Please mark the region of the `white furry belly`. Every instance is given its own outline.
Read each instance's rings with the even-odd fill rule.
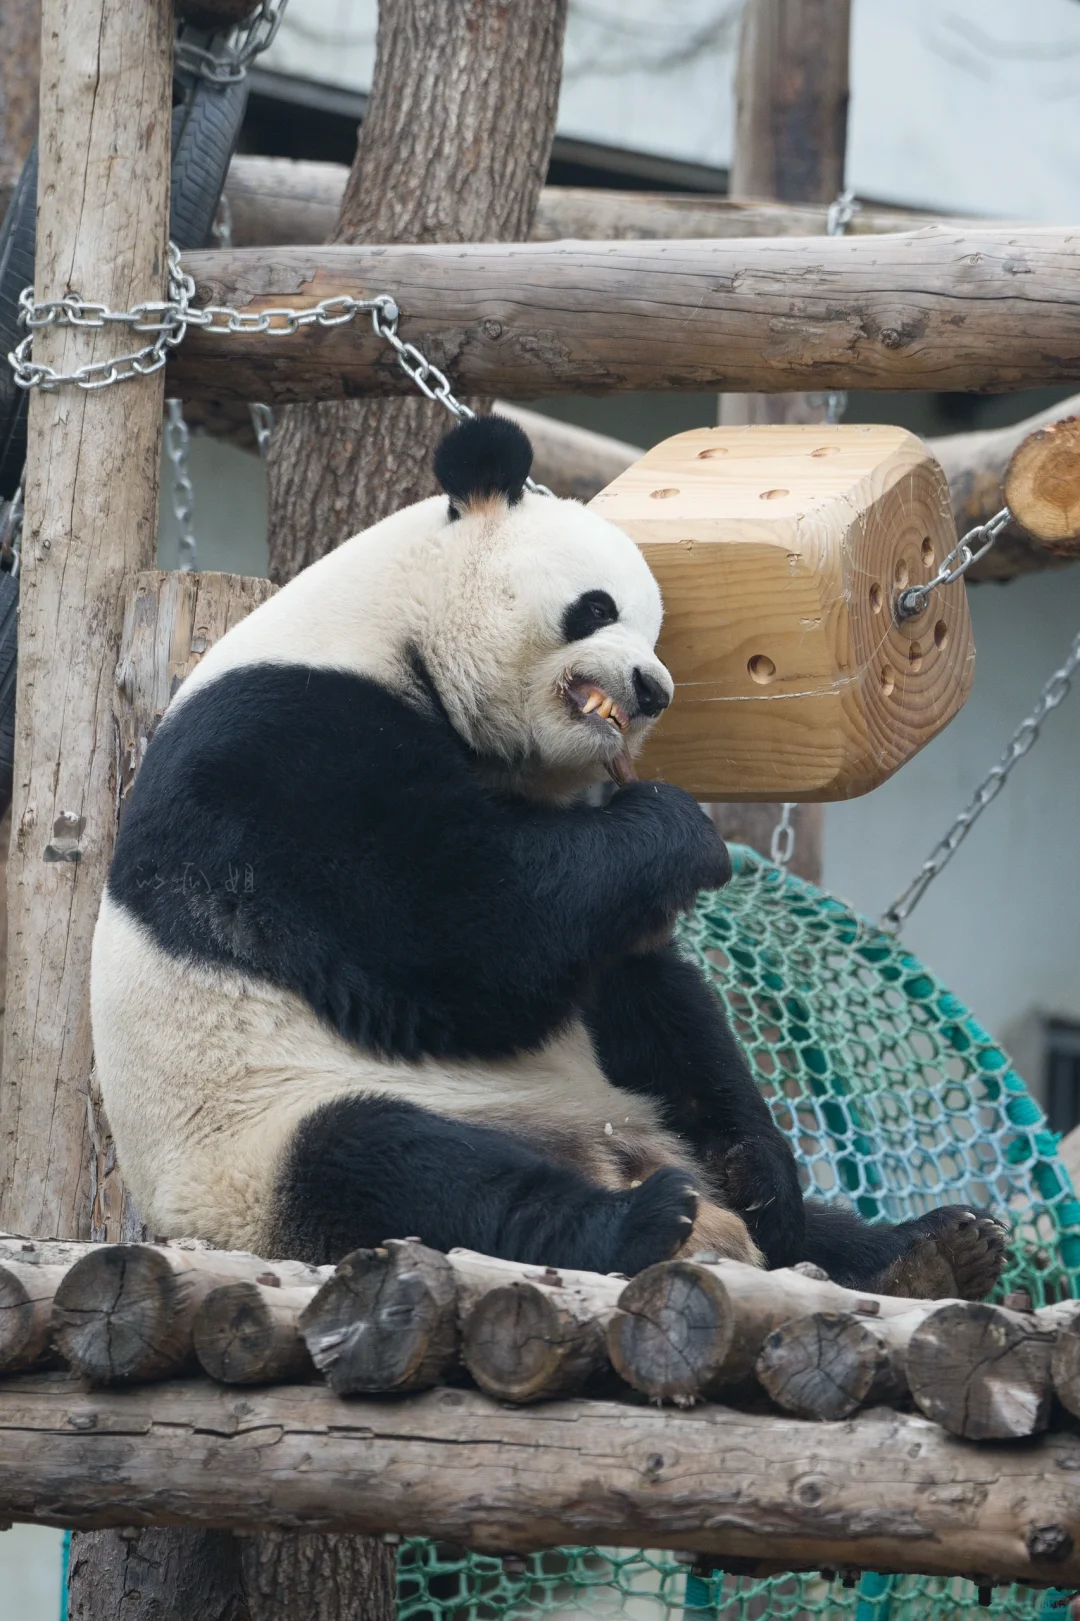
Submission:
[[[627,1163],[655,1164],[685,1158],[676,1141],[660,1129],[652,1103],[613,1087],[598,1067],[584,1026],[575,1022],[538,1051],[495,1061],[426,1061],[416,1064],[370,1058],[320,1022],[302,998],[231,971],[196,966],[167,956],[125,909],[105,895],[94,938],[91,1002],[97,1076],[123,1174],[142,1217],[155,1235],[195,1235],[229,1246],[258,1248],[267,1227],[278,1165],[298,1122],[320,1104],[346,1094],[382,1095],[508,1130],[576,1163],[598,1181],[617,1186],[627,1178]]]

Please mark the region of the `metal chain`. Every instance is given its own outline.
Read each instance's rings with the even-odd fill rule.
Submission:
[[[274,413],[272,407],[262,402],[253,402],[248,406],[259,455],[264,462],[267,458],[274,427]]]
[[[181,571],[190,572],[196,569],[197,544],[194,526],[194,490],[189,474],[190,434],[183,415],[181,400],[169,397],[166,402],[167,411],[164,435],[166,453],[172,465],[172,502],[179,535],[178,561]]]
[[[1012,770],[1033,746],[1048,715],[1061,704],[1069,694],[1075,674],[1080,666],[1080,633],[1074,638],[1065,662],[1047,681],[1033,710],[1017,729],[1000,761],[991,770],[977,788],[971,800],[924,863],[915,878],[893,902],[880,919],[880,927],[888,933],[897,933],[923,896],[929,886],[950,860],[976,821],[1002,790]]]
[[[843,236],[861,205],[856,201],[854,190],[849,188],[841,192],[828,208],[826,227],[827,237]],[[831,390],[826,395],[826,424],[838,424],[847,410],[847,392],[842,390]]]
[[[770,841],[770,857],[775,866],[786,868],[793,856],[795,845],[795,829],[792,823],[792,817],[797,802],[785,802],[782,807],[782,814],[772,833]]]
[[[238,82],[244,78],[252,61],[271,45],[281,24],[288,0],[262,0],[255,14],[228,35],[226,43],[219,43],[216,50],[197,45],[181,31],[176,40],[174,62],[177,68],[220,85]]]
[[[474,419],[476,413],[454,395],[447,377],[417,347],[398,336],[400,313],[396,301],[386,293],[365,300],[338,294],[302,310],[282,306],[251,313],[226,306],[192,307],[196,283],[181,269],[179,249],[171,242],[168,251],[168,300],[141,303],[129,311],[117,312],[73,295],[36,304],[32,286],[20,294],[20,320],[32,330],[8,356],[17,386],[52,391],[67,383],[88,391],[154,373],[165,365],[169,351],[180,343],[190,326],[218,334],[258,333],[273,337],[292,334],[308,326],[334,327],[350,323],[360,313],[370,313],[375,334],[391,346],[402,370],[427,398],[439,402],[458,420]],[[124,324],[134,331],[155,334],[153,343],[140,350],[105,361],[89,362],[66,374],[32,359],[33,331],[52,324],[101,329],[109,324]],[[524,485],[531,492],[552,496],[550,489],[529,478]]]
[[[898,594],[894,606],[895,615],[898,621],[918,616],[928,605],[931,593],[940,586],[949,584],[960,578],[991,549],[1000,534],[1012,520],[1012,513],[1006,505],[986,522],[974,527],[964,535],[944,559],[936,575],[925,583],[909,587]]]

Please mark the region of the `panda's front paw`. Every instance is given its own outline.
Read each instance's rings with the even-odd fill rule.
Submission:
[[[805,1230],[805,1207],[794,1156],[787,1139],[777,1132],[737,1137],[704,1153],[710,1182],[723,1206],[741,1216],[770,1268],[791,1265],[802,1252]]]
[[[617,1197],[626,1202],[617,1238],[614,1270],[631,1277],[648,1266],[672,1258],[690,1236],[698,1212],[699,1196],[684,1170],[674,1167],[665,1167],[653,1173],[637,1188]]]
[[[651,882],[656,888],[656,903],[663,911],[680,912],[692,905],[699,891],[719,889],[729,881],[732,871],[730,855],[715,825],[688,792],[664,782],[636,782],[618,791],[608,807],[620,820],[629,821],[642,836],[634,841],[646,858],[646,868]]]

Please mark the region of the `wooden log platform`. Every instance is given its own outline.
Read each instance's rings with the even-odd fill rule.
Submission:
[[[564,1543],[663,1547],[803,1569],[846,1567],[947,1575],[977,1572],[985,1579],[1080,1586],[1080,1553],[1074,1543],[1080,1472],[1080,1436],[1055,1433],[1023,1446],[958,1442],[928,1420],[879,1409],[845,1423],[817,1424],[711,1406],[685,1413],[604,1401],[569,1401],[511,1411],[476,1392],[448,1388],[394,1401],[357,1398],[344,1404],[322,1385],[236,1390],[187,1379],[121,1393],[88,1391],[61,1376],[29,1374],[0,1386],[0,1517],[67,1526],[175,1525],[424,1535],[480,1550],[519,1553]]]
[[[892,236],[679,241],[282,248],[194,252],[183,256],[202,303],[234,306],[252,314],[284,306],[302,309],[329,297],[391,294],[401,309],[401,334],[444,370],[461,394],[524,399],[563,393],[603,394],[626,390],[777,391],[836,388],[1001,391],[1080,379],[1080,296],[1075,277],[1076,232],[1061,228],[931,229]],[[289,337],[190,331],[169,365],[169,392],[189,399],[292,401],[411,393],[414,387],[364,315],[343,326],[305,328]]]

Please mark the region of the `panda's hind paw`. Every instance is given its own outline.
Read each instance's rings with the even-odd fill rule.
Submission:
[[[656,1171],[625,1197],[626,1203],[620,1229],[614,1270],[631,1276],[649,1266],[671,1258],[684,1244],[692,1231],[698,1212],[699,1196],[684,1170],[674,1167],[665,1167]]]
[[[982,1301],[991,1290],[1005,1267],[1008,1232],[1002,1221],[989,1213],[964,1206],[949,1206],[932,1211],[904,1225],[912,1240],[908,1250],[890,1265],[876,1285],[879,1293],[925,1299],[957,1298]]]

